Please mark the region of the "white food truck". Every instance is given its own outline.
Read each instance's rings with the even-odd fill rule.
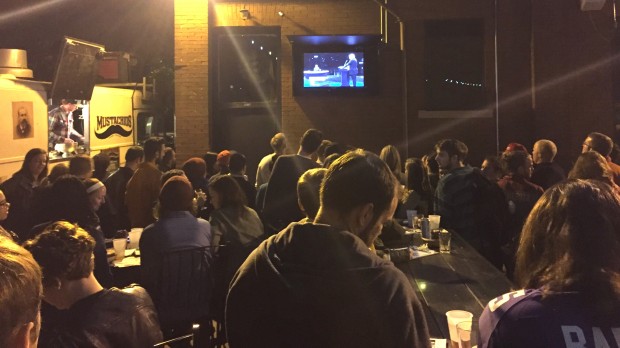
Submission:
[[[6,180],[21,167],[26,152],[33,148],[47,149],[50,157],[49,167],[68,161],[75,154],[86,153],[92,156],[100,152],[109,153],[114,165],[123,164],[126,149],[157,133],[161,120],[153,108],[154,85],[146,83],[145,79],[140,83],[115,83],[95,84],[98,75],[104,68],[107,75],[117,73],[118,68],[103,59],[105,51],[103,46],[65,37],[53,83],[33,80],[32,71],[27,68],[26,52],[22,50],[8,49],[0,49],[0,114],[3,119],[0,125],[0,182]],[[77,100],[78,109],[73,113],[74,128],[85,137],[83,145],[71,147],[60,144],[49,144],[50,124],[47,111],[58,106],[60,99],[70,99]]]

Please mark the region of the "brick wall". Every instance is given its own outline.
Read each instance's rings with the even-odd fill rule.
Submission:
[[[177,163],[182,163],[191,156],[201,155],[207,151],[209,142],[208,64],[208,6],[206,0],[176,0],[175,5],[175,96]]]
[[[296,149],[300,138],[305,130],[312,127],[321,129],[329,139],[377,151],[388,141],[398,145],[402,143],[402,118],[400,104],[400,87],[398,81],[395,89],[391,87],[381,89],[381,95],[372,98],[356,97],[339,98],[329,97],[293,97],[292,84],[292,48],[286,35],[372,34],[380,34],[380,15],[379,7],[370,1],[348,0],[310,0],[301,2],[293,1],[281,2],[248,1],[241,3],[232,3],[218,2],[215,6],[212,26],[280,26],[282,35],[281,68],[282,108],[282,131],[287,135],[292,148]],[[389,70],[394,70],[394,63],[398,66],[399,58],[393,55],[386,55],[393,60],[385,65]],[[250,20],[242,20],[238,11],[245,8],[250,11],[251,16]],[[284,17],[278,16],[278,11],[283,11]]]
[[[292,149],[296,149],[302,134],[307,128],[314,127],[323,130],[327,137],[333,140],[377,151],[388,142],[398,145],[403,145],[403,121],[399,78],[394,78],[393,72],[399,73],[400,57],[396,49],[388,47],[381,57],[381,64],[391,75],[392,79],[382,78],[380,94],[371,98],[357,97],[339,98],[329,97],[293,97],[292,86],[292,49],[286,35],[341,34],[380,34],[380,8],[370,1],[364,2],[357,0],[312,0],[301,2],[278,2],[250,1],[242,3],[212,2],[213,6],[211,17],[207,18],[207,10],[204,1],[176,0],[175,5],[175,43],[176,87],[177,142],[179,162],[195,153],[203,153],[209,144],[208,131],[209,127],[207,74],[208,68],[208,26],[280,26],[282,35],[281,68],[282,103],[281,130],[287,134]],[[244,8],[251,12],[250,20],[242,20],[239,11]],[[281,18],[277,11],[282,11],[285,15]]]

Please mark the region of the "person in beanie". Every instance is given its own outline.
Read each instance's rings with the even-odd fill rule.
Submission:
[[[194,193],[191,184],[185,176],[174,176],[165,182],[160,192],[159,199],[159,220],[145,228],[140,240],[142,282],[147,290],[154,285],[161,255],[171,251],[199,247],[210,246],[211,236],[211,228],[209,222],[203,219],[194,217],[191,212]]]

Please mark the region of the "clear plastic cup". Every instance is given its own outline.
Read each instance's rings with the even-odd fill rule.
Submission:
[[[457,328],[456,327],[458,323],[465,322],[472,322],[473,314],[470,312],[462,310],[453,310],[446,312],[446,314],[450,336],[450,347],[455,348],[459,348],[460,340],[458,334]]]

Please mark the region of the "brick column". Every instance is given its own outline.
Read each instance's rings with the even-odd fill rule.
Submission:
[[[175,0],[174,10],[175,22],[175,102],[176,124],[176,143],[177,163],[182,163],[190,157],[195,156],[200,156],[208,150],[209,144],[208,60],[208,0]]]

